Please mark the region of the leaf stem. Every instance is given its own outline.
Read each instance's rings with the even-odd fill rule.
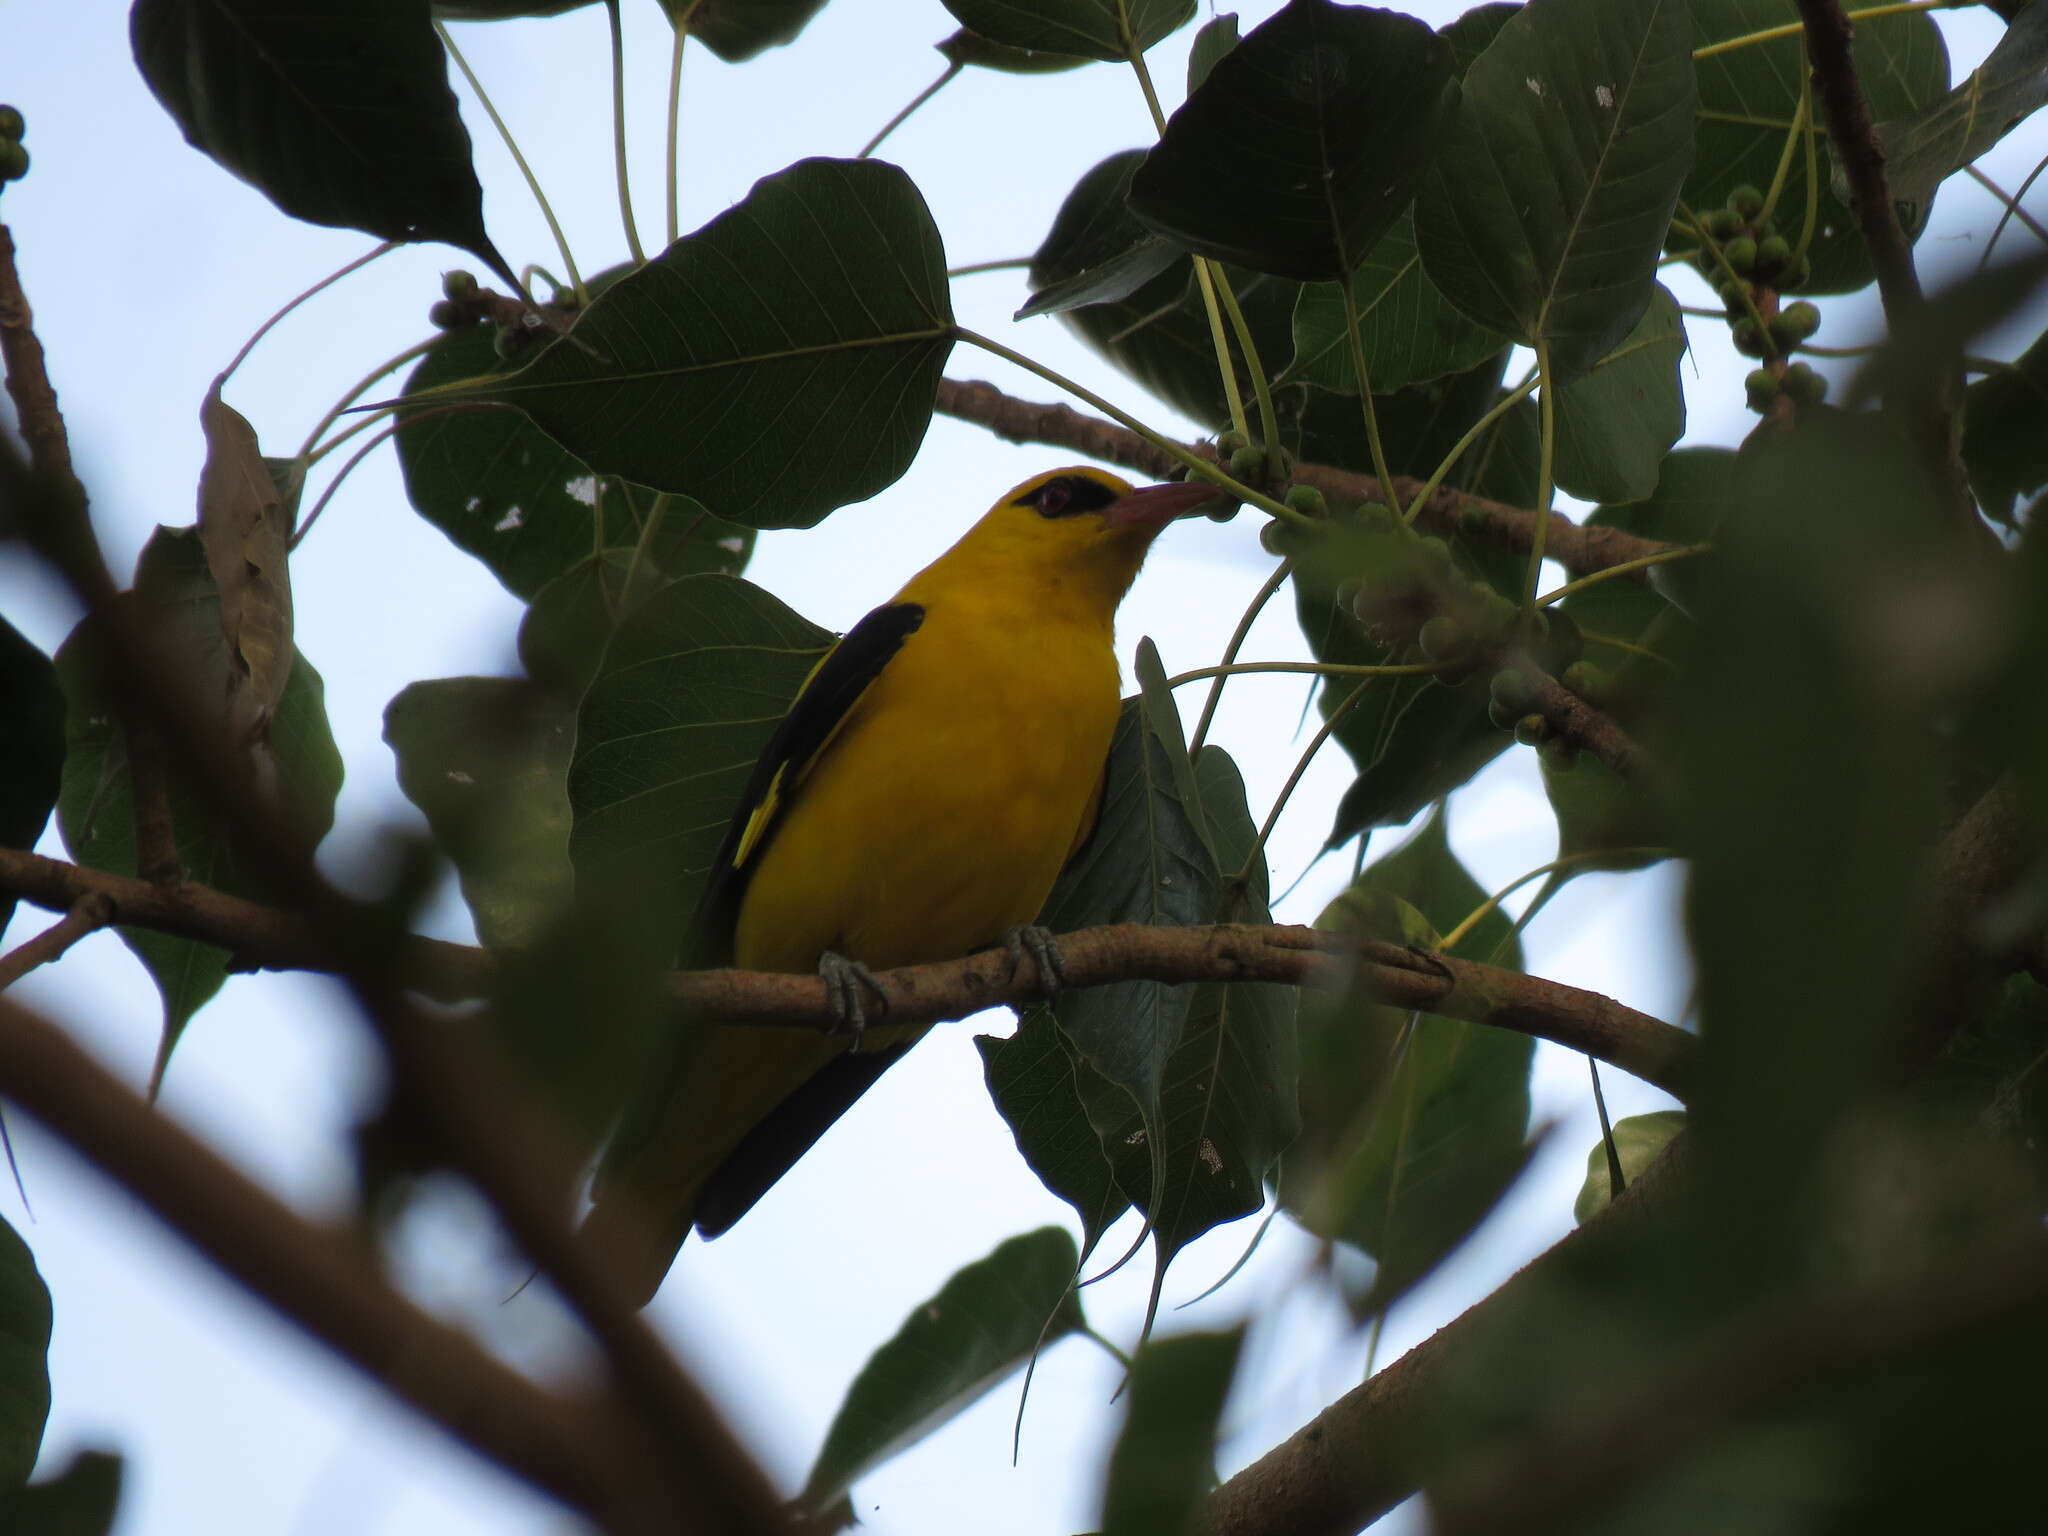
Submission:
[[[1646,846],[1590,851],[1567,855],[1530,869],[1491,895],[1443,937],[1437,947],[1439,952],[1449,953],[1514,892],[1533,880],[1600,860],[1640,857],[1671,857],[1672,849]]]
[[[1568,596],[1610,579],[1618,578],[1655,566],[1711,553],[1715,547],[1709,542],[1666,550],[1612,566],[1573,580],[1534,599],[1533,606],[1539,608],[1549,606]]]
[[[951,331],[956,339],[989,352],[1028,371],[1094,407],[1186,467],[1194,477],[1204,479],[1271,516],[1305,530],[1322,530],[1324,521],[1306,515],[1231,477],[1221,466],[1194,453],[1180,443],[1157,432],[1091,390],[1002,343],[956,324]]]
[[[360,257],[354,259],[319,280],[290,300],[263,322],[244,344],[216,380],[217,387],[225,384],[269,332],[298,307],[335,283],[398,247],[399,241],[386,241]]]
[[[2048,166],[2048,158],[2044,158],[2029,174],[2016,194],[2008,194],[1987,174],[1974,164],[1965,167],[1966,172],[2003,205],[2001,216],[1987,242],[1979,263],[1979,271],[1989,264],[1993,248],[2008,223],[2016,219],[2040,240],[2048,244],[2048,228],[2023,209],[2020,200]]]
[[[948,269],[946,275],[949,279],[1004,270],[1027,269],[1031,264],[1031,257],[1020,257],[981,262]]]
[[[1366,356],[1362,343],[1361,322],[1356,300],[1348,276],[1337,284],[1344,305],[1347,339],[1362,408],[1365,430],[1374,473],[1392,510],[1406,522],[1412,516],[1414,507],[1421,505],[1418,499],[1404,512],[1388,463],[1379,429]]]
[[[665,232],[667,245],[673,245],[680,237],[680,114],[684,63],[689,24],[701,0],[688,0],[670,16],[674,39],[670,70],[667,114],[665,196]]]
[[[965,66],[959,62],[949,62],[945,71],[886,122],[856,154],[855,159],[867,159],[898,128],[962,72]]]
[[[1802,70],[1800,99],[1789,127],[1774,175],[1758,218],[1759,223],[1772,217],[1788,180],[1794,155],[1798,149],[1806,127],[1811,118],[1812,94],[1810,73]]]
[[[1272,661],[1268,662],[1230,663],[1194,669],[1168,679],[1165,685],[1169,690],[1196,681],[1252,674],[1283,674],[1364,678],[1435,675],[1448,669],[1450,664],[1432,661],[1394,664],[1350,664],[1307,662]]]
[[[580,302],[586,304],[589,297],[561,226],[536,176],[488,93],[466,60],[445,23],[437,20],[433,24],[438,36],[497,131],[530,190],[547,224]]]
[[[313,461],[315,445],[320,437],[345,411],[349,406],[379,380],[414,358],[423,355],[437,343],[438,337],[414,344],[378,365],[349,388],[317,423],[301,445],[295,458],[305,464]],[[360,428],[352,427],[350,433]]]
[[[1550,364],[1548,338],[1539,338],[1535,345],[1539,386],[1540,428],[1538,501],[1533,525],[1525,588],[1526,605],[1533,611],[1540,577],[1555,490],[1554,463],[1556,430],[1555,385]]]
[[[629,251],[636,267],[645,265],[647,259],[639,238],[631,200],[627,155],[625,114],[626,110],[622,28],[620,0],[604,0],[610,44],[612,91],[612,121],[615,177],[622,224]]]
[[[1695,49],[1692,55],[1695,62],[1743,48],[1798,35],[1803,31],[1801,23],[1793,22],[1724,40]],[[1897,2],[1847,12],[1847,19],[1852,22],[1899,14],[1956,8],[1966,0],[1897,0]]]
[[[1455,443],[1410,503],[1405,520],[1412,521],[1421,508],[1427,504],[1448,474],[1479,438],[1511,410],[1514,405],[1534,391],[1540,381],[1540,375],[1533,370],[1518,385],[1506,392]]]
[[[1292,569],[1292,561],[1283,559],[1272,572],[1244,611],[1226,646],[1188,748],[1190,759],[1198,754],[1212,722],[1226,680],[1251,627],[1265,606],[1284,583]],[[1170,690],[1180,680],[1169,680],[1167,685]]]
[[[1280,433],[1267,375],[1258,351],[1254,336],[1222,264],[1212,264],[1214,280],[1250,377],[1261,422],[1261,443],[1270,448],[1279,446]]]

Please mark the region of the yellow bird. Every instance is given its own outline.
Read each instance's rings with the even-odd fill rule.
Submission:
[[[1011,490],[944,555],[843,636],[810,675],[755,766],[710,873],[697,913],[698,963],[826,976],[844,1017],[858,1029],[865,971],[954,958],[1017,938],[1039,913],[1064,862],[1091,830],[1120,699],[1113,617],[1159,531],[1217,494],[1201,483],[1133,487],[1112,474],[1084,466],[1044,473]],[[692,1226],[711,1237],[729,1228],[928,1027],[867,1027],[851,1053],[844,1038],[770,1028],[700,1028],[616,1134],[599,1174],[584,1234],[641,1305],[652,1298]]]

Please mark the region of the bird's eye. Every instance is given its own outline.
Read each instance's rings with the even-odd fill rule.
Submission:
[[[1064,480],[1054,480],[1041,487],[1033,498],[1033,503],[1042,515],[1050,517],[1057,516],[1066,509],[1071,497],[1071,490]]]

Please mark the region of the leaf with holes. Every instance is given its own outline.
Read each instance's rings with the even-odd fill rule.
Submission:
[[[758,182],[745,200],[602,294],[581,319],[569,344],[557,343],[511,376],[448,391],[448,400],[492,400],[518,407],[591,470],[694,499],[722,517],[754,527],[804,527],[889,485],[909,466],[929,424],[941,366],[953,343],[943,250],[923,200],[903,172],[884,163],[812,159]]]
[[[1528,344],[1546,343],[1561,383],[1583,372],[1624,338],[1651,300],[1659,251],[1693,154],[1694,82],[1690,23],[1682,0],[1534,0],[1506,23],[1465,74],[1463,95],[1417,200],[1417,235],[1424,267],[1445,296],[1474,320]]]

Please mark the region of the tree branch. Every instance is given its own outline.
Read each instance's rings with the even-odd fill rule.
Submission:
[[[657,1475],[659,1448],[624,1418],[614,1400],[559,1401],[396,1292],[356,1242],[332,1228],[308,1222],[126,1088],[39,1015],[0,998],[0,1091],[129,1192],[224,1273],[459,1440],[515,1476],[619,1531],[664,1531],[641,1501]]]
[[[1387,1004],[1430,1011],[1563,1043],[1684,1098],[1697,1042],[1691,1034],[1592,992],[1472,961],[1295,926],[1158,927],[1128,924],[1086,930],[1062,937],[1066,989],[1128,981],[1265,981],[1341,990],[1357,982]],[[90,897],[107,901],[113,921],[225,947],[242,969],[340,971],[346,957],[316,924],[191,882],[170,888],[0,847],[0,891],[61,912]],[[1013,972],[1006,952],[992,951],[958,960],[881,972],[878,977],[890,1023],[936,1023],[963,1019],[990,1007],[1036,1001],[1047,994],[1032,964]],[[678,1007],[733,1026],[832,1029],[836,1023],[824,983],[816,976],[719,970],[671,975],[665,989]],[[394,946],[400,984],[447,1003],[489,997],[496,981],[496,960],[484,950],[408,936]]]
[[[1658,778],[1655,766],[1626,730],[1604,712],[1594,708],[1530,662],[1522,669],[1536,697],[1538,711],[1557,734],[1592,754],[1622,778],[1642,787],[1652,787]]]
[[[1887,323],[1894,340],[1933,342],[1926,303],[1907,238],[1887,186],[1885,156],[1852,56],[1854,29],[1839,0],[1796,0],[1818,105],[1850,192],[1849,201],[1871,258]],[[1906,397],[1888,402],[1904,416],[1950,521],[1978,547],[1996,549],[1996,542],[1978,514],[1960,456],[1957,409],[1961,396],[1960,348],[1953,339],[1939,339],[1940,353],[1888,370],[1891,390]]]
[[[30,971],[59,957],[78,942],[107,923],[112,915],[112,902],[101,893],[91,893],[81,897],[59,921],[0,958],[0,992],[4,990]]]
[[[1005,441],[1054,445],[1158,479],[1175,472],[1177,461],[1134,432],[1067,406],[1020,401],[986,382],[941,379],[936,402],[939,412],[980,425]],[[1446,536],[1463,532],[1493,541],[1524,554],[1533,545],[1534,512],[1442,486],[1417,510],[1416,523],[1426,531]],[[1545,552],[1576,577],[1677,548],[1614,527],[1581,525],[1558,513],[1551,514]],[[1319,464],[1296,464],[1292,476],[1297,483],[1313,486],[1338,502],[1393,501],[1375,477]],[[1395,488],[1404,506],[1421,493],[1424,481],[1396,475]]]

